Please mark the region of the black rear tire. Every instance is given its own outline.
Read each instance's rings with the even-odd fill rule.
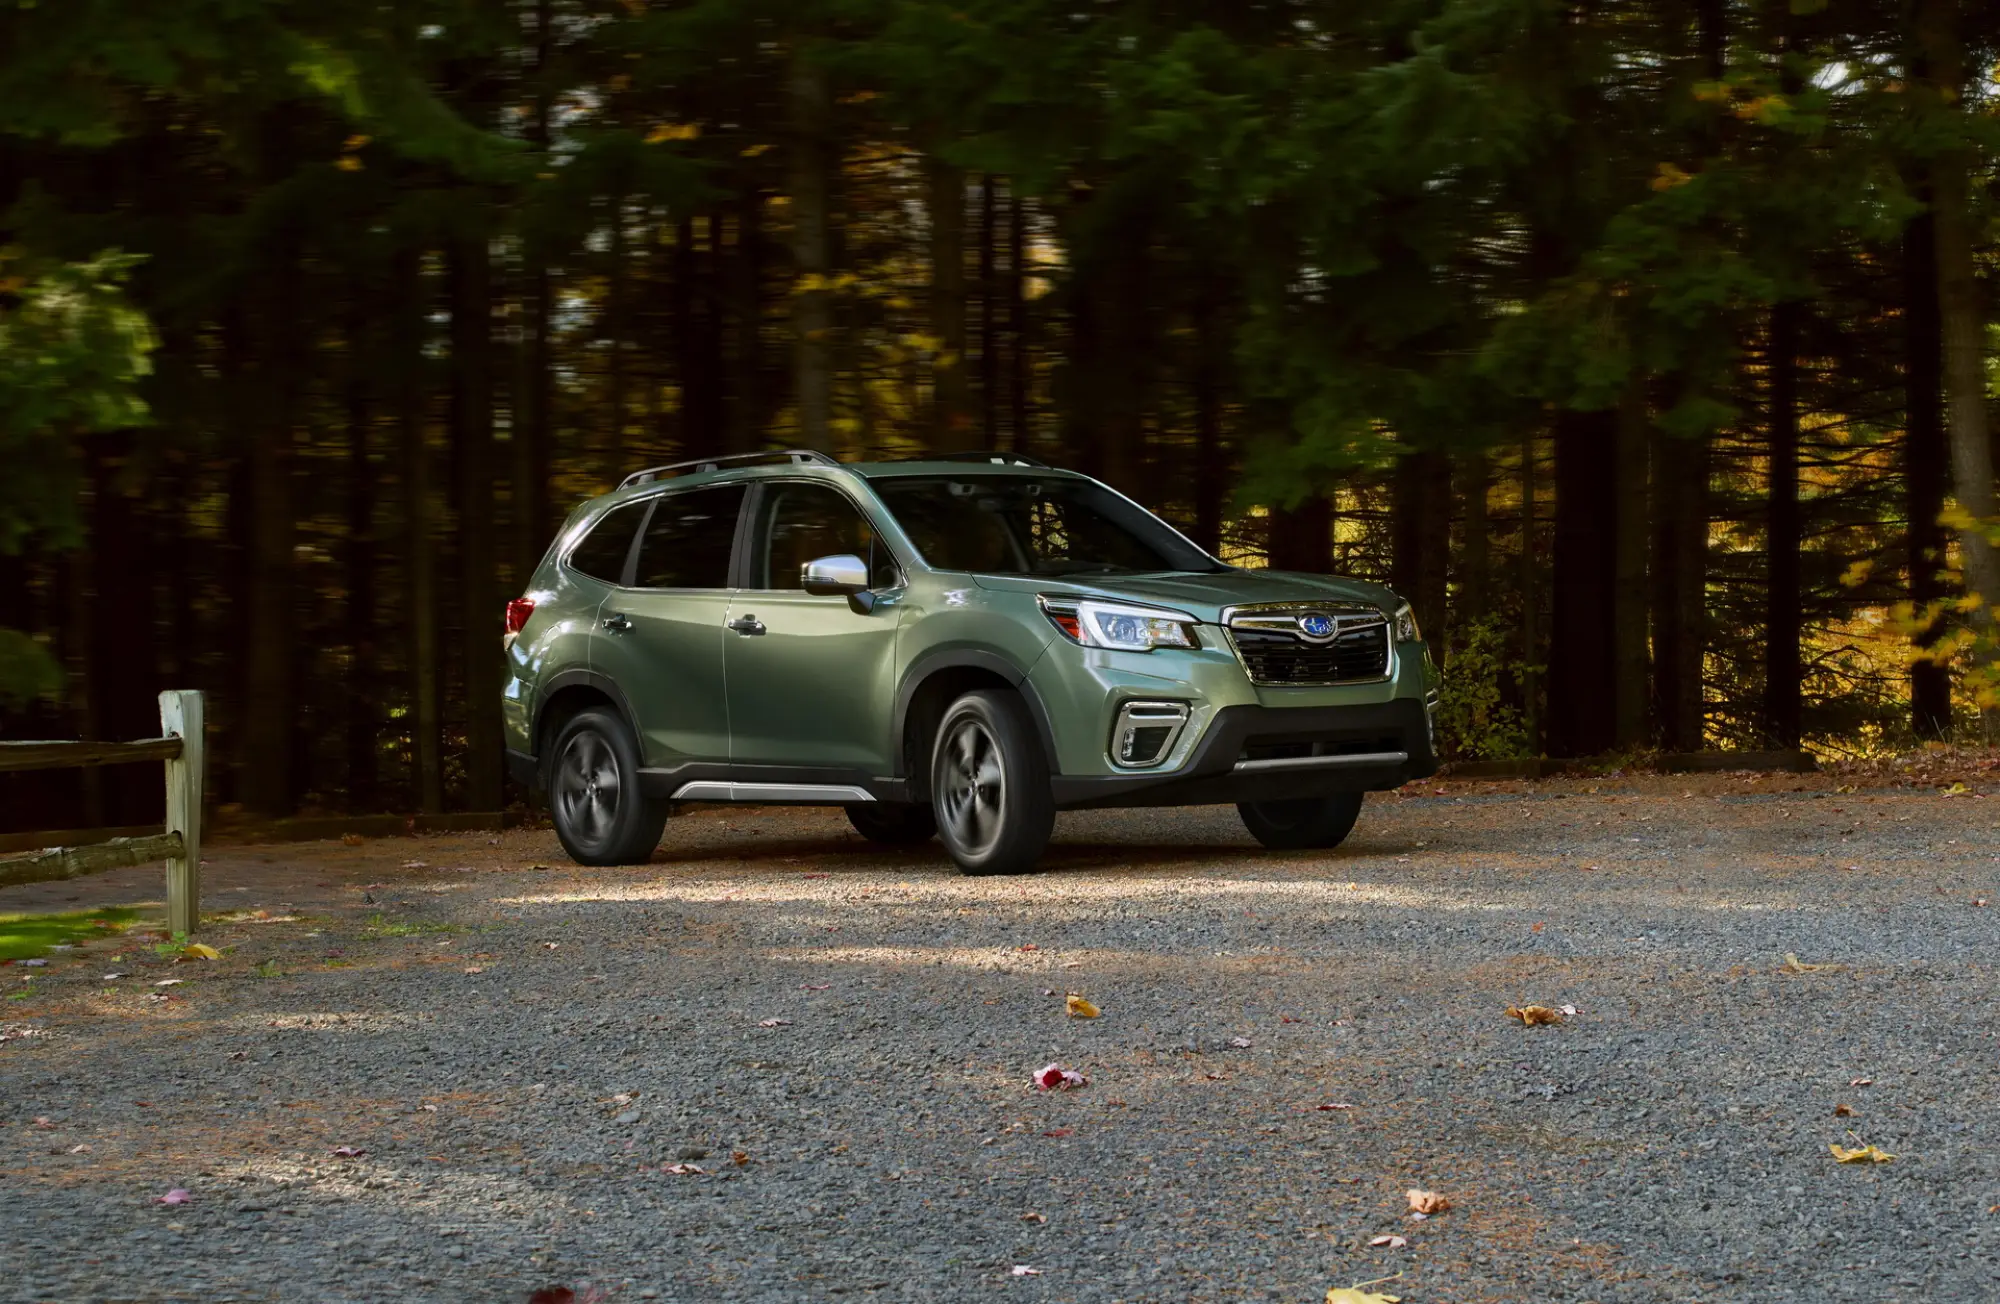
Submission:
[[[575,862],[593,867],[646,863],[659,842],[670,807],[668,801],[647,799],[640,787],[640,761],[636,741],[622,718],[609,708],[595,707],[581,711],[562,726],[549,750],[545,781],[552,821],[561,844]]]
[[[1011,691],[981,689],[963,694],[945,711],[935,738],[930,778],[930,791],[940,839],[962,871],[969,875],[1018,874],[1033,870],[1053,831],[1054,809],[1046,756],[1023,701]]]
[[[1352,829],[1362,808],[1364,793],[1353,792],[1332,794],[1324,797],[1238,804],[1239,814],[1251,834],[1266,848],[1287,850],[1302,849],[1328,849],[1338,846]]]
[[[891,846],[915,845],[928,841],[937,835],[937,823],[933,809],[926,804],[893,802],[852,803],[843,808],[856,833],[871,842]]]

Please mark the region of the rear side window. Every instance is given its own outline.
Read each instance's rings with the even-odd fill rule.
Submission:
[[[570,553],[568,563],[571,568],[591,577],[615,585],[623,583],[626,564],[634,537],[643,518],[647,504],[642,501],[623,505],[605,514],[585,538]]]
[[[739,484],[694,490],[657,498],[654,513],[640,544],[634,587],[672,589],[720,589],[729,587],[732,548],[745,488]]]
[[[868,566],[874,587],[890,587],[899,582],[895,564],[865,518],[845,495],[825,485],[781,481],[767,488],[764,509],[759,513],[764,523],[764,546],[761,552],[761,574],[753,575],[751,587],[778,590],[800,589],[802,567],[813,559],[842,554],[858,555]]]

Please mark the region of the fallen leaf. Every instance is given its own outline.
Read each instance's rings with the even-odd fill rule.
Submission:
[[[1075,994],[1068,994],[1066,1002],[1067,1014],[1072,1017],[1088,1019],[1094,1019],[1100,1016],[1101,1012],[1100,1008],[1082,996]]]
[[[360,846],[364,844],[364,839],[361,835],[354,833],[346,833],[341,838],[342,844],[348,846]]]
[[[1075,1089],[1087,1085],[1087,1078],[1058,1061],[1049,1064],[1033,1076],[1033,1083],[1042,1091]]]
[[[1039,945],[1032,943],[1027,943],[1019,945],[1018,950],[1025,952],[1033,952],[1039,950]]]
[[[484,972],[483,966],[469,966],[463,970],[463,973],[468,976],[480,974]]]
[[[1251,1048],[1253,1044],[1250,1038],[1238,1036],[1231,1039],[1229,1044],[1233,1047],[1238,1048]]]
[[[1330,1288],[1326,1294],[1324,1304],[1399,1304],[1400,1296],[1366,1291],[1365,1287],[1379,1282],[1366,1282],[1352,1287]],[[1382,1281],[1394,1280],[1403,1274],[1399,1273]]]
[[[628,1105],[640,1097],[643,1093],[639,1091],[617,1093],[601,1102],[622,1106]]]
[[[1872,1086],[1873,1082],[1872,1078],[1861,1077],[1850,1080],[1850,1087],[1865,1087]]]
[[[1318,1111],[1342,1111],[1354,1108],[1353,1104],[1342,1102],[1321,1103],[1314,1108]]]
[[[36,1116],[32,1121],[32,1126],[41,1130],[52,1130],[57,1126],[48,1116]]]
[[[1546,926],[1546,921],[1539,921],[1531,925],[1531,933],[1539,933],[1543,931]]]
[[[662,1171],[673,1175],[702,1175],[707,1171],[695,1163],[677,1162],[663,1166]]]
[[[367,1152],[365,1148],[348,1145],[342,1145],[331,1149],[330,1154],[335,1157],[344,1158],[356,1158],[364,1156]]]
[[[1781,971],[1796,974],[1803,974],[1838,970],[1841,965],[1822,963],[1808,964],[1800,962],[1794,953],[1787,952],[1784,956],[1785,963]]]
[[[93,1148],[87,1143],[81,1143],[72,1147],[66,1152],[73,1155],[87,1153]]]
[[[559,948],[560,943],[552,941],[546,941],[541,944],[545,949],[554,950]]]
[[[1524,1007],[1509,1007],[1503,1012],[1506,1016],[1514,1018],[1522,1022],[1524,1026],[1548,1025],[1559,1024],[1564,1021],[1565,1014],[1560,1010],[1540,1005],[1532,1004]]]
[[[1017,1277],[1023,1277],[1043,1275],[1043,1270],[1026,1265],[1012,1265],[1011,1275]]]
[[[186,1188],[174,1187],[161,1196],[154,1198],[153,1203],[174,1206],[187,1204],[193,1201],[193,1195]]]
[[[1896,1156],[1883,1151],[1877,1146],[1873,1144],[1852,1148],[1844,1148],[1838,1145],[1829,1144],[1829,1148],[1837,1161],[1843,1164],[1852,1163],[1882,1163],[1892,1161]]]
[[[1835,1117],[1855,1117],[1859,1113],[1851,1106],[1844,1103],[1837,1103],[1833,1112]]]
[[[812,991],[825,991],[830,989],[831,984],[799,984],[799,990]]]
[[[1406,1195],[1411,1211],[1429,1216],[1447,1211],[1452,1207],[1449,1199],[1437,1192],[1413,1188],[1407,1191]]]
[[[1989,906],[1988,898],[1974,898],[1971,903],[1973,907],[1978,908]]]
[[[1075,1129],[1069,1128],[1059,1128],[1045,1131],[1040,1135],[1050,1138],[1058,1138],[1067,1137],[1073,1135]]]
[[[1558,1007],[1559,1012],[1566,1017],[1575,1017],[1579,1012],[1579,1008],[1571,1004],[1565,1004]]]
[[[743,1166],[749,1163],[750,1157],[747,1152],[739,1150],[731,1151],[731,1161],[734,1166]]]
[[[1378,1235],[1369,1241],[1369,1247],[1398,1249],[1406,1247],[1408,1243],[1406,1238],[1396,1235]]]
[[[1046,1216],[1036,1212],[1029,1212],[1021,1215],[1021,1221],[1037,1224],[1046,1224],[1047,1220]]]
[[[181,984],[186,980],[180,979],[167,979],[158,981],[153,984],[156,988],[163,988]]]
[[[776,1018],[767,1018],[758,1022],[757,1026],[761,1028],[773,1028],[790,1025],[792,1021],[786,1019]]]

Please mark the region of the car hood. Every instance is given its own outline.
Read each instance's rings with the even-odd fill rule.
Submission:
[[[1220,572],[1088,577],[1043,578],[975,575],[974,582],[985,588],[1092,597],[1176,608],[1208,623],[1217,623],[1222,608],[1271,603],[1308,602],[1357,602],[1373,605],[1392,615],[1401,600],[1386,586],[1350,578],[1268,570],[1234,569]]]

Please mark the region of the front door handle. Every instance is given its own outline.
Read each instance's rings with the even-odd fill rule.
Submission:
[[[747,614],[728,622],[728,628],[742,635],[763,635],[766,631],[766,626],[752,615]]]
[[[622,612],[612,614],[604,618],[602,622],[604,628],[609,631],[616,632],[626,632],[633,626],[629,616]]]

